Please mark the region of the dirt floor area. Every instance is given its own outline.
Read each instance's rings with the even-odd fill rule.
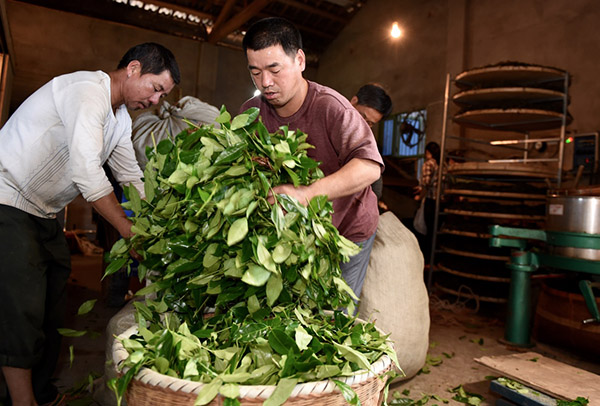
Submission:
[[[597,358],[577,354],[570,350],[538,342],[533,348],[515,348],[502,343],[504,331],[502,306],[481,306],[475,311],[476,306],[471,302],[463,302],[452,297],[441,298],[431,294],[430,299],[431,330],[427,362],[420,373],[410,379],[393,383],[390,388],[389,400],[396,398],[409,398],[415,403],[403,403],[404,406],[411,404],[422,405],[456,405],[465,403],[452,400],[452,389],[462,386],[466,391],[481,395],[484,399],[482,405],[494,405],[498,397],[489,390],[490,378],[495,372],[473,360],[478,357],[510,354],[516,352],[531,351],[600,375],[600,364]],[[107,344],[106,329],[107,323],[119,309],[107,307],[100,288],[85,283],[85,274],[75,272],[69,287],[69,307],[68,324],[70,328],[97,332],[83,337],[65,338],[63,343],[56,383],[61,391],[77,395],[70,404],[74,406],[90,405],[111,406],[115,404],[113,394],[103,386]],[[84,301],[97,299],[93,310],[85,316],[77,316],[77,310]],[[0,400],[5,389],[0,381]]]
[[[430,344],[426,364],[420,373],[411,379],[392,384],[389,399],[396,397],[409,398],[416,402],[420,400],[430,405],[443,405],[447,400],[449,405],[465,404],[451,399],[455,394],[452,390],[461,386],[468,392],[483,396],[482,405],[494,405],[499,396],[490,390],[490,380],[498,376],[492,370],[474,360],[484,356],[498,356],[530,351],[600,375],[600,364],[597,356],[592,357],[533,340],[534,346],[529,348],[516,347],[503,343],[504,331],[504,308],[499,305],[484,305],[475,311],[476,306],[471,302],[463,302],[452,297],[440,298],[434,295],[430,297],[430,313],[431,317]]]

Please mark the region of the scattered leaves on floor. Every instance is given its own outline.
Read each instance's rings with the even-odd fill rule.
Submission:
[[[429,365],[434,366],[438,366],[442,364],[443,362],[443,361],[441,357],[434,357],[429,354],[427,354],[426,359],[426,363]]]
[[[93,299],[85,302],[81,305],[80,306],[78,310],[77,315],[84,315],[90,312],[93,308],[97,300],[98,299]]]
[[[426,363],[419,371],[417,374],[417,375],[424,374],[429,374],[431,372],[428,365]]]
[[[485,399],[482,395],[466,391],[461,384],[453,389],[449,389],[449,392],[456,394],[451,398],[458,402],[464,403],[468,405],[478,406]]]
[[[588,398],[578,397],[573,401],[566,401],[557,399],[557,406],[586,406],[589,402]]]
[[[498,383],[521,394],[531,394],[536,396],[540,396],[539,392],[533,390],[517,381],[504,377],[499,377],[497,380]]]
[[[433,395],[421,393],[422,397],[419,399],[412,399],[407,397],[403,397],[405,390],[401,396],[398,392],[394,392],[393,395],[394,399],[388,403],[389,405],[414,406],[422,406],[428,403],[432,399],[436,401],[446,404],[450,401],[441,397],[437,395]]]
[[[71,368],[73,364],[74,356],[74,349],[73,345],[70,345],[69,348],[69,359],[70,363],[69,364],[69,368]]]
[[[80,337],[86,334],[88,332],[86,331],[80,331],[72,329],[66,328],[60,328],[58,329],[57,329],[59,334],[66,337]]]

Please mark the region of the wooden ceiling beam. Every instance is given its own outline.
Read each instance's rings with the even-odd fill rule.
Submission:
[[[320,37],[328,40],[332,40],[334,39],[336,35],[329,33],[328,33],[309,27],[303,25],[295,24],[296,27],[301,31],[303,31]]]
[[[207,36],[206,30],[204,24],[192,24],[186,21],[159,14],[154,12],[147,12],[125,4],[117,3],[111,0],[82,1],[80,0],[16,0],[18,1],[48,8],[73,13],[116,23],[128,25],[177,36],[199,40],[206,40]]]
[[[208,41],[210,43],[215,44],[222,39],[239,28],[245,23],[253,17],[257,15],[260,11],[274,0],[255,0],[238,13],[232,18],[215,29],[209,34]]]
[[[337,21],[344,24],[347,24],[349,20],[348,18],[341,17],[338,15],[324,11],[315,7],[313,7],[295,0],[276,0],[280,3],[288,5],[293,7],[299,9],[306,11],[312,14],[318,15],[325,18]]]
[[[227,0],[213,25],[212,30],[218,30],[221,25],[223,24],[223,22],[227,20],[231,14],[231,12],[236,2],[236,0]]]
[[[294,22],[293,24],[295,25],[297,29],[303,32],[309,33],[327,40],[333,40],[336,36],[335,34],[327,33],[317,29],[313,28]],[[260,18],[265,18],[270,16],[268,14],[260,13]],[[303,39],[305,39],[304,37],[303,35]]]
[[[207,19],[214,20],[214,16],[208,13],[192,8],[181,6],[171,2],[156,0],[141,0],[146,4],[153,4],[160,7],[163,7],[186,13],[187,14],[192,14],[198,16],[198,17]]]

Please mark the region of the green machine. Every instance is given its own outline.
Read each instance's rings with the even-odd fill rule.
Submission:
[[[511,280],[504,340],[514,345],[526,347],[532,345],[530,338],[532,314],[531,291],[531,275],[541,266],[590,275],[578,283],[592,318],[582,320],[583,323],[600,323],[600,313],[593,290],[594,287],[600,287],[600,283],[593,281],[600,276],[600,196],[581,195],[586,192],[571,191],[569,192],[553,192],[549,194],[547,202],[545,230],[541,230],[507,227],[495,225],[490,227],[490,247],[513,247],[510,263],[506,266],[511,270]],[[538,246],[532,246],[534,242],[538,242]]]

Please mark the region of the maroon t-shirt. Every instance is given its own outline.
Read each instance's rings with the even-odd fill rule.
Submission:
[[[383,162],[373,135],[368,125],[347,99],[333,89],[308,81],[308,93],[300,109],[292,116],[283,118],[278,116],[274,108],[260,96],[254,97],[243,104],[240,110],[242,112],[251,107],[258,107],[264,124],[270,132],[275,132],[280,126],[287,125],[291,131],[299,129],[308,135],[307,142],[316,147],[308,150],[308,155],[321,163],[320,168],[326,176],[335,172],[354,158],[368,159],[379,163],[383,172]],[[370,186],[359,192],[333,201],[333,223],[342,235],[355,242],[364,241],[376,231],[379,215],[377,204],[377,199]]]

